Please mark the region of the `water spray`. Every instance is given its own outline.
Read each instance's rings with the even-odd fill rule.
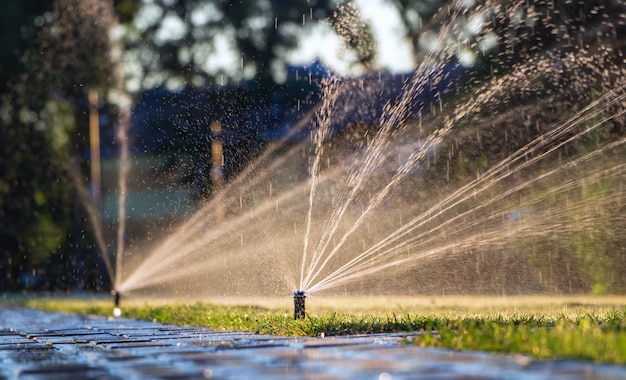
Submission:
[[[299,290],[294,292],[294,319],[296,320],[300,319],[304,319],[306,314],[305,311],[305,297],[306,299],[305,291],[301,290]]]
[[[111,289],[111,294],[113,297],[114,305],[114,309],[113,313],[115,317],[117,317],[121,316],[121,310],[119,307],[121,295],[120,292],[115,289],[113,289],[112,291]]]

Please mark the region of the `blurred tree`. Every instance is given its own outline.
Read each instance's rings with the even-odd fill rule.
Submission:
[[[94,269],[98,264],[85,216],[77,202],[76,192],[69,174],[72,163],[84,163],[87,153],[88,126],[87,121],[87,91],[94,88],[106,94],[115,84],[115,66],[111,64],[112,47],[109,32],[116,22],[116,16],[112,11],[112,3],[106,0],[59,0],[54,2],[25,2],[20,6],[5,4],[17,19],[9,24],[20,30],[9,39],[8,46],[15,46],[12,57],[0,72],[3,78],[0,108],[0,140],[11,143],[1,145],[0,166],[0,193],[0,237],[3,241],[0,265],[7,277],[0,278],[0,289],[12,289],[30,287],[72,289],[87,278],[85,261],[90,261]],[[96,269],[91,275],[89,287],[97,286],[99,273]],[[85,257],[90,250],[93,254]]]
[[[367,70],[371,70],[376,57],[376,40],[370,24],[361,18],[357,8],[352,2],[339,6],[330,19],[330,24],[337,35],[344,40],[346,46],[355,52],[358,64],[362,65]]]
[[[125,23],[131,22],[134,16],[138,10],[142,2],[141,0],[114,0],[114,6],[120,22]]]
[[[186,85],[203,86],[254,79],[269,86],[284,68],[286,51],[297,46],[298,36],[311,28],[317,20],[324,19],[332,13],[333,0],[225,0],[210,2],[195,0],[176,0],[170,1],[156,0],[142,4],[135,16],[133,24],[127,24],[126,42],[128,46],[127,58],[133,62],[131,71],[134,76],[133,86],[137,90],[165,85],[171,88],[181,88]]]
[[[33,227],[34,221],[40,213],[48,214],[50,192],[43,190],[49,187],[48,176],[56,171],[52,165],[41,165],[41,162],[50,162],[51,152],[43,136],[34,130],[34,124],[26,125],[34,116],[30,111],[19,106],[20,93],[27,91],[21,80],[28,77],[22,58],[25,52],[36,45],[35,24],[43,22],[42,14],[52,8],[52,2],[36,1],[23,1],[21,2],[3,2],[0,6],[0,41],[3,47],[0,53],[0,142],[0,183],[0,263],[0,290],[14,289],[19,285],[22,274],[26,273],[28,257],[29,236],[37,236]],[[43,236],[47,235],[46,231],[41,231]],[[40,256],[32,259],[39,260]]]
[[[0,49],[0,93],[6,93],[11,79],[24,70],[20,58],[25,50],[33,46],[35,39],[33,32],[35,24],[40,24],[44,22],[44,13],[52,8],[52,0],[47,1],[31,0],[25,0],[21,1],[5,1],[0,4],[0,45],[3,49]]]
[[[418,57],[420,50],[420,37],[422,33],[429,25],[435,15],[445,13],[440,11],[442,7],[452,2],[454,0],[386,0],[397,8],[405,30],[406,30],[406,37],[411,41],[415,56]]]

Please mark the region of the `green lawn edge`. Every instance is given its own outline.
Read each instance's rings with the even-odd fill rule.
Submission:
[[[320,315],[307,314],[304,320],[294,320],[290,310],[273,309],[256,306],[222,305],[199,302],[192,304],[138,305],[124,305],[123,317],[175,325],[198,326],[218,330],[232,330],[262,334],[288,336],[323,336],[401,332],[418,333],[406,339],[403,343],[457,350],[476,350],[510,354],[519,354],[538,359],[573,359],[620,365],[626,364],[626,306],[606,312],[590,312],[580,311],[576,316],[564,315],[549,316],[529,313],[486,313],[482,315],[454,315],[447,313],[433,313],[426,315],[390,312],[382,315],[362,313],[332,313]],[[111,302],[48,299],[12,301],[17,305],[44,310],[108,316],[113,315]]]

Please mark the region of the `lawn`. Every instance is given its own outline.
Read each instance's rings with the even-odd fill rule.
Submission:
[[[505,297],[473,296],[365,297],[307,297],[307,317],[303,320],[294,320],[291,299],[241,299],[195,301],[151,300],[122,300],[123,316],[133,318],[171,324],[201,326],[210,328],[257,332],[261,334],[271,334],[297,336],[329,336],[333,335],[408,331],[420,333],[406,340],[406,344],[462,350],[480,350],[505,353],[518,353],[542,359],[569,358],[624,365],[626,361],[626,297],[594,296],[562,297],[527,296]],[[3,302],[41,309],[89,314],[112,315],[113,300],[99,296],[94,298],[30,297],[5,298]]]

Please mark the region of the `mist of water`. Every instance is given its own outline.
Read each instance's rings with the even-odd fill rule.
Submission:
[[[316,108],[291,130],[293,135],[312,125],[312,141],[279,140],[212,199],[155,246],[131,246],[134,259],[122,264],[118,255],[117,288],[128,293],[211,296],[291,294],[297,288],[309,293],[341,291],[350,285],[362,292],[389,292],[402,283],[401,292],[412,293],[427,289],[425,268],[432,268],[428,282],[448,284],[436,273],[448,263],[481,263],[495,266],[503,262],[542,262],[541,252],[564,256],[579,239],[576,234],[593,234],[619,216],[611,211],[626,201],[624,137],[612,130],[623,124],[626,110],[626,75],[609,44],[591,50],[585,41],[592,34],[608,27],[604,23],[595,31],[579,30],[580,48],[571,50],[573,35],[564,36],[543,54],[534,54],[532,48],[505,72],[459,83],[450,79],[450,72],[459,69],[459,45],[478,46],[481,41],[464,35],[463,22],[474,13],[481,16],[484,37],[496,29],[496,20],[528,17],[516,27],[525,32],[532,16],[544,27],[551,17],[539,15],[526,1],[514,1],[506,9],[498,2],[488,2],[472,10],[461,1],[449,6],[432,46],[396,98],[388,99],[375,125],[351,124],[337,119],[354,103],[377,100],[379,83],[354,81],[330,75],[322,83],[322,99]],[[524,43],[522,31],[509,41],[501,61],[506,62]],[[548,286],[541,275],[525,290]],[[616,37],[608,33],[608,42]]]

